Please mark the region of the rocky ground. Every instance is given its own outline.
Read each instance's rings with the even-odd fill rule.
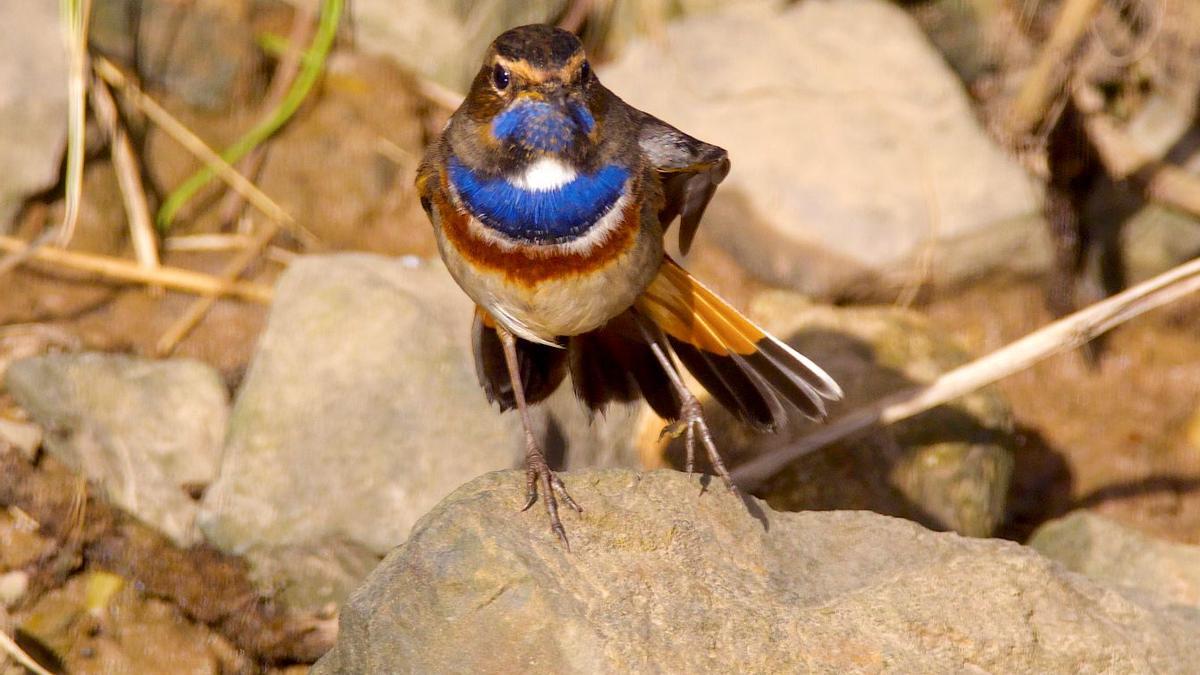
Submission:
[[[428,84],[460,90],[478,58],[472,50],[419,48],[437,34],[480,46],[504,25],[560,16],[567,2],[413,3],[402,16],[389,1],[350,2],[355,31],[338,41],[318,90],[271,144],[257,181],[318,243],[283,234],[245,277],[275,288],[271,307],[222,299],[168,358],[155,357],[155,342],[192,301],[187,295],[105,284],[52,266],[24,266],[0,278],[0,628],[56,672],[281,672],[319,662],[315,672],[504,672],[533,666],[554,671],[1190,672],[1200,620],[1200,301],[1183,301],[1118,328],[1097,352],[1065,354],[918,417],[801,458],[739,501],[717,482],[682,474],[679,442],[659,438],[663,422],[643,405],[616,406],[590,422],[565,387],[535,413],[539,436],[585,511],[565,517],[573,551],[558,547],[538,508],[519,514],[520,425],[486,405],[469,356],[470,304],[443,270],[410,182],[424,143],[446,119]],[[629,101],[730,149],[735,168],[715,199],[686,265],[772,331],[826,367],[848,392],[841,413],[941,374],[1044,325],[1055,244],[1041,215],[1045,179],[990,128],[991,91],[1028,66],[1033,51],[986,1],[892,4],[879,0],[724,3],[690,0],[672,14],[652,3],[622,3],[584,28],[602,80]],[[291,5],[235,0],[198,4],[97,2],[92,48],[134,68],[152,94],[213,145],[227,144],[258,117],[271,59],[256,38],[289,30]],[[0,148],[0,231],[28,238],[62,215],[58,172],[64,129],[48,123]],[[62,118],[61,62],[30,57],[58,38],[55,14],[0,6],[0,20],[29,27],[0,56],[31,67],[0,70],[0,140],[13,125]],[[1197,219],[1159,206],[1136,204],[1114,240],[1136,281],[1200,252]],[[89,156],[76,250],[121,256],[131,253],[115,171],[98,145]],[[188,209],[164,245],[165,263],[218,274],[231,252],[172,248],[198,235],[228,234],[215,190]],[[195,168],[195,161],[152,123],[134,128],[151,199],[159,199]],[[1139,142],[1186,141],[1191,111],[1167,95],[1132,112],[1129,128]],[[710,408],[717,441],[733,466],[778,446]],[[795,418],[783,441],[813,428]]]

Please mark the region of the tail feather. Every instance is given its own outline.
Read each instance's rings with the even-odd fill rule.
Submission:
[[[842,391],[835,381],[813,362],[759,327],[702,284],[668,257],[657,276],[635,304],[636,309],[651,320],[668,335],[674,349],[689,370],[718,401],[758,428],[774,428],[785,420],[776,396],[784,399],[807,417],[819,419],[827,415],[826,401],[841,399]]]
[[[659,416],[668,419],[678,419],[682,405],[682,400],[663,373],[661,366],[646,343],[622,335],[620,329],[606,328],[570,338],[568,362],[577,397],[592,411],[601,411],[612,401],[631,401],[643,397]]]
[[[733,412],[744,422],[758,431],[774,432],[783,418],[782,405],[768,386],[750,370],[736,360],[718,356],[668,336],[673,350],[688,370],[722,406]]]

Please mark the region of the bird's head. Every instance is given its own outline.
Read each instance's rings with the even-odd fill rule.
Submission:
[[[596,80],[579,39],[570,32],[544,25],[528,25],[509,30],[495,39],[488,51],[457,118],[466,129],[460,139],[506,163],[527,163],[542,158],[553,158],[575,165],[586,164],[598,141],[602,115],[603,89]]]

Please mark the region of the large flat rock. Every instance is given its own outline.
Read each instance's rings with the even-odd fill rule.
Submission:
[[[419,522],[406,543],[392,551],[342,609],[340,642],[313,669],[318,674],[375,672],[765,672],[1190,672],[1200,660],[1200,612],[1174,606],[1151,594],[1127,594],[1081,577],[1015,543],[934,533],[909,522],[865,512],[775,513],[759,500],[741,501],[719,486],[701,492],[701,479],[668,470],[646,474],[608,469],[567,474],[565,483],[586,512],[564,518],[573,549],[567,553],[552,536],[540,507],[521,514],[522,480],[518,472],[491,473],[463,486]]]

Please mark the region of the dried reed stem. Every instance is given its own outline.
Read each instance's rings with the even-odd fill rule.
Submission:
[[[107,256],[65,250],[60,248],[44,246],[33,251],[30,257],[37,261],[98,275],[104,278],[116,281],[161,286],[169,289],[197,294],[217,294],[234,296],[245,300],[269,304],[272,297],[272,289],[264,285],[246,282],[227,282],[213,276],[180,268],[164,266],[151,269],[144,268],[135,262]],[[0,251],[22,254],[31,248],[30,244],[16,238],[0,235]]]
[[[111,86],[121,91],[124,96],[153,122],[209,167],[233,189],[241,193],[248,202],[271,220],[289,229],[304,243],[318,246],[319,242],[315,236],[298,226],[294,219],[275,202],[223,159],[201,139],[127,78],[114,64],[102,57],[96,57],[94,65],[95,72]]]
[[[735,483],[750,489],[776,473],[793,460],[840,440],[848,438],[877,425],[888,425],[941,405],[1024,369],[1051,355],[1079,347],[1099,335],[1141,314],[1200,290],[1200,257],[1166,272],[1112,297],[1089,306],[1050,324],[994,352],[946,373],[931,383],[892,394],[876,402],[849,412],[828,425],[786,446],[767,452],[732,471]]]
[[[111,156],[128,220],[135,256],[142,267],[150,269],[158,267],[160,263],[152,220],[137,161],[129,138],[119,120],[116,105],[107,86],[103,81],[97,80],[90,91],[96,117],[109,136]]]

